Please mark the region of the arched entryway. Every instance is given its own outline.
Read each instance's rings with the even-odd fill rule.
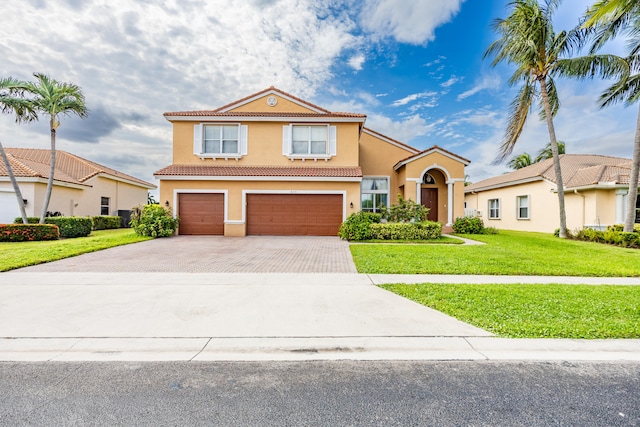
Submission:
[[[429,214],[428,219],[431,221],[446,223],[447,219],[446,202],[447,198],[447,187],[445,175],[439,169],[430,169],[423,174],[420,186],[420,203],[429,209]]]

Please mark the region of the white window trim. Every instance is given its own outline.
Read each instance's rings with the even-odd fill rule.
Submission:
[[[502,199],[498,198],[487,199],[487,216],[488,220],[500,220],[501,218],[502,206],[501,200]],[[491,214],[492,209],[491,208],[491,201],[495,201],[493,200],[497,201],[497,211],[498,215],[496,217],[492,217]]]
[[[287,157],[290,161],[299,160],[303,161],[310,160],[316,161],[323,160],[326,162],[333,157],[337,155],[337,127],[329,124],[317,123],[291,123],[288,125],[283,125],[283,155]],[[292,152],[293,128],[295,126],[303,126],[307,127],[314,126],[327,126],[327,154],[295,154]]]
[[[111,212],[111,197],[103,196],[101,196],[100,212],[100,216],[109,216]],[[102,209],[103,207],[107,207],[107,212],[106,214],[102,214]],[[107,204],[103,204],[102,201],[102,199],[107,199]]]
[[[248,126],[240,123],[223,123],[207,122],[194,125],[194,154],[202,160],[207,159],[222,159],[227,160],[231,159],[236,161],[248,154]],[[238,153],[204,153],[204,130],[205,126],[232,126],[234,125],[238,127]]]
[[[361,183],[360,190],[360,210],[362,210],[362,194],[387,194],[387,209],[391,203],[390,196],[390,176],[363,176],[362,179],[364,182],[364,179],[385,179],[387,182],[387,190],[372,190],[362,191],[362,185]],[[374,211],[375,213],[375,206]]]
[[[516,196],[516,216],[517,220],[530,220],[531,218],[531,198],[529,194],[524,194],[526,195],[520,195]],[[520,210],[521,208],[520,201],[526,198],[527,202],[527,216],[525,217],[521,217],[520,214]]]

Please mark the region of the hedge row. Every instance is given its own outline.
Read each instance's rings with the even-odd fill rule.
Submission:
[[[346,221],[341,224],[338,235],[341,239],[353,241],[374,240],[428,240],[440,238],[442,233],[442,226],[440,223],[428,221],[416,222],[395,222],[381,223],[381,216],[377,214],[365,212],[350,214]]]
[[[60,216],[56,217],[45,217],[45,224],[53,224],[58,226],[60,233],[60,237],[66,238],[85,237],[89,235],[93,228],[93,219],[90,217],[63,217]],[[40,218],[34,217],[28,217],[29,224],[38,224]],[[18,224],[22,223],[22,218],[16,218],[14,223]]]
[[[59,239],[60,235],[58,226],[51,224],[0,224],[0,242],[13,242],[32,241],[55,240]]]
[[[92,216],[93,224],[93,230],[117,229],[121,227],[121,222],[122,218],[119,216]]]
[[[610,244],[623,247],[634,248],[640,248],[640,235],[637,231],[629,232],[617,231],[621,228],[614,226],[610,226],[607,230],[603,231],[591,229],[583,229],[576,232],[571,237],[579,240]]]
[[[424,222],[408,223],[375,223],[370,225],[370,238],[374,240],[428,240],[441,238],[442,232],[442,226],[440,223],[428,221],[422,221]]]

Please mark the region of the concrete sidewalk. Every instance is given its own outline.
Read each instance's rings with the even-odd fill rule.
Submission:
[[[192,360],[416,360],[640,360],[640,340],[592,340],[506,339],[493,337],[487,332],[378,288],[372,284],[430,282],[451,283],[575,283],[640,285],[640,279],[547,278],[484,276],[464,276],[271,273],[227,274],[195,273],[50,273],[11,272],[0,274],[0,361],[137,360],[143,361]]]

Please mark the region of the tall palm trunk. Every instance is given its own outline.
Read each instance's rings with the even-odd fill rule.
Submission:
[[[18,205],[20,209],[22,220],[24,224],[27,224],[28,222],[27,216],[25,208],[22,194],[14,174],[10,163],[3,146],[0,141],[0,155],[3,159],[11,182],[16,196]]]
[[[40,218],[40,224],[44,224],[44,219],[48,210],[48,208],[52,192],[54,176],[55,168],[56,153],[55,146],[56,135],[55,122],[55,118],[52,116],[50,120],[51,140],[51,150],[50,169],[46,192],[42,211]]]
[[[541,78],[539,80],[547,124],[550,140],[550,144],[554,162],[554,166],[556,178],[558,195],[560,222],[559,238],[567,238],[566,213],[565,208],[564,189],[557,143],[553,121],[551,108],[546,83],[546,78]]]
[[[638,192],[638,186],[640,163],[640,106],[639,108],[636,132],[635,136],[631,170],[630,177],[628,197],[627,203],[626,218],[624,228],[625,233],[634,231],[634,224],[636,216],[636,207]]]

